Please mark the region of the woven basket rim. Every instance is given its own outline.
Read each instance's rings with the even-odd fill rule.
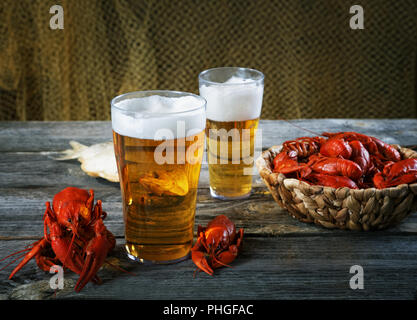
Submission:
[[[275,173],[271,170],[272,166],[271,158],[272,152],[279,153],[283,145],[275,145],[262,152],[262,153],[257,159],[255,163],[259,173],[265,182],[267,182],[272,185],[276,185],[280,183],[291,184],[297,184],[304,189],[307,188],[314,192],[325,189],[334,191],[343,190],[350,193],[359,193],[368,192],[384,194],[388,194],[392,192],[397,192],[406,189],[410,186],[417,188],[417,183],[407,184],[401,184],[397,186],[381,189],[376,188],[352,189],[347,187],[335,188],[327,186],[315,185],[311,185],[303,181],[293,178],[287,178],[283,173]],[[411,149],[399,146],[401,145],[392,144],[392,146],[400,152],[403,157],[404,154],[411,155],[406,158],[417,158],[417,152]]]

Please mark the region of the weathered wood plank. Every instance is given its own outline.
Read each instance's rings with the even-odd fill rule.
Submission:
[[[70,185],[83,188],[96,188],[104,185],[109,187],[118,185],[117,183],[113,183],[101,178],[91,177],[81,170],[80,164],[77,160],[61,161],[55,160],[48,155],[37,153],[0,153],[0,187],[7,188],[19,188],[46,187],[59,185],[66,186]],[[199,184],[199,188],[209,188],[208,164],[202,163]],[[264,185],[255,167],[253,181],[255,187],[260,187]]]
[[[77,122],[0,122],[0,152],[24,152],[57,151],[67,149],[69,140],[75,140],[88,145],[112,140],[111,122],[107,121],[89,121]],[[305,128],[318,134],[324,131],[334,132],[339,131],[355,131],[378,137],[389,143],[396,143],[404,145],[415,145],[417,141],[417,119],[310,119],[303,119],[299,120],[291,120],[291,124],[287,122],[278,120],[261,120],[259,127],[262,131],[262,145],[264,149],[274,145],[281,144],[283,141],[312,134],[297,127]]]
[[[415,299],[417,284],[417,242],[415,237],[393,236],[386,235],[369,237],[362,233],[341,237],[313,237],[297,238],[291,237],[269,238],[256,238],[246,237],[242,252],[231,268],[217,269],[214,278],[200,272],[193,280],[195,267],[190,260],[178,264],[161,266],[147,266],[129,262],[123,252],[121,240],[114,255],[119,259],[122,266],[138,276],[129,276],[120,272],[106,269],[98,272],[105,282],[101,285],[88,284],[79,295],[72,290],[77,275],[67,275],[67,288],[57,294],[57,298],[102,299],[295,299]],[[11,268],[0,271],[0,295],[4,298],[28,298],[31,287],[36,294],[33,298],[53,299],[52,290],[40,291],[41,284],[45,286],[51,275],[38,270],[34,262],[29,262],[13,280],[6,280]],[[350,290],[349,281],[352,276],[349,272],[352,265],[361,265],[364,269],[364,290]],[[29,241],[0,241],[0,251],[2,255],[24,247]]]
[[[234,221],[239,228],[244,228],[246,235],[275,237],[285,235],[303,236],[312,235],[326,235],[333,234],[346,235],[355,232],[351,231],[332,230],[311,224],[302,223],[290,217],[286,210],[279,207],[268,193],[266,188],[256,188],[250,198],[238,201],[224,201],[212,199],[207,188],[201,188],[198,192],[195,231],[198,224],[205,225],[217,215],[224,214]],[[43,222],[42,217],[45,210],[45,201],[51,201],[54,194],[65,186],[59,187],[31,188],[29,189],[23,188],[0,189],[0,239],[24,239],[28,238],[35,239],[42,236],[43,230]],[[103,208],[108,214],[105,225],[118,237],[124,237],[124,229],[120,191],[117,184],[110,186],[101,186],[95,189],[96,199],[103,200]],[[417,234],[417,214],[412,214],[397,226],[384,231],[371,232],[370,237],[379,236],[383,234]]]
[[[44,155],[37,153],[1,153],[0,158],[0,237],[6,238],[15,236],[32,238],[40,236],[42,231],[42,222],[41,217],[44,211],[44,202],[52,200],[53,195],[68,186],[73,186],[95,190],[97,199],[103,200],[105,210],[110,214],[107,223],[110,229],[118,236],[123,236],[123,226],[121,214],[121,197],[118,183],[112,183],[100,178],[90,177],[82,171],[78,161],[56,161]],[[334,232],[317,226],[304,224],[289,217],[286,211],[282,209],[275,203],[258,175],[254,176],[254,193],[249,199],[242,201],[231,201],[225,202],[213,199],[209,196],[208,185],[209,187],[207,165],[203,165],[200,177],[196,220],[196,224],[205,224],[216,215],[223,213],[230,217],[250,234],[274,236],[273,235],[304,233],[310,234]],[[389,232],[406,232],[415,233],[417,229],[417,218],[413,215],[396,228],[390,229]]]
[[[69,140],[76,140],[88,145],[111,140],[111,122],[0,122],[0,258],[30,243],[34,240],[9,240],[14,239],[33,239],[41,236],[44,202],[51,199],[56,192],[69,185],[85,188],[93,188],[96,192],[96,199],[102,199],[104,208],[109,214],[106,224],[118,238],[118,246],[114,255],[121,259],[122,266],[137,273],[137,278],[107,270],[99,272],[106,282],[101,286],[89,285],[79,296],[70,287],[58,294],[58,298],[173,299],[277,299],[312,298],[336,299],[340,298],[407,299],[415,298],[417,282],[416,263],[416,254],[417,215],[412,215],[397,227],[381,232],[362,233],[327,229],[301,223],[288,216],[287,212],[276,205],[257,175],[254,178],[254,194],[247,200],[225,202],[213,199],[209,196],[207,164],[202,166],[197,204],[196,224],[205,224],[215,216],[222,213],[228,215],[238,226],[245,229],[245,239],[244,250],[232,269],[226,268],[219,270],[213,278],[200,273],[196,279],[192,279],[194,267],[191,261],[169,266],[142,266],[129,262],[123,252],[123,222],[121,210],[121,198],[118,184],[91,177],[82,172],[77,161],[59,162],[49,158],[50,152],[67,149]],[[357,131],[378,137],[388,142],[406,145],[417,145],[417,119],[374,120],[321,119],[317,120],[294,120],[292,123],[319,133],[323,131]],[[22,270],[15,281],[5,280],[10,269],[0,271],[0,298],[28,298],[29,288],[39,298],[52,298],[51,290],[43,292],[38,285],[45,285],[50,276],[41,271],[32,262]],[[263,148],[282,143],[286,140],[309,134],[283,121],[260,121],[263,132]],[[349,290],[349,267],[355,264],[361,264],[365,270],[365,290]],[[73,285],[77,277],[68,275],[68,283]]]
[[[251,198],[241,201],[223,201],[212,199],[207,188],[199,189],[196,213],[196,225],[200,224],[204,225],[218,214],[226,214],[240,227],[244,228],[247,234],[272,236],[276,235],[301,232],[309,233],[328,232],[328,230],[318,227],[301,223],[293,219],[273,201],[272,196],[263,194],[267,189],[256,189]],[[44,202],[51,199],[58,189],[53,188],[37,189],[12,189],[4,190],[0,195],[0,201],[2,205],[0,209],[0,235],[3,239],[16,237],[25,238],[36,238],[42,236],[43,226],[42,218],[45,208]],[[103,200],[103,208],[108,214],[106,225],[118,237],[124,237],[124,230],[120,190],[116,186],[114,189],[106,188],[95,189],[97,199]]]

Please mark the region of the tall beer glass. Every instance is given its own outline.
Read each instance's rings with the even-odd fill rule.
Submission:
[[[200,95],[206,99],[207,103],[206,113],[207,119],[206,131],[207,139],[207,156],[209,168],[210,190],[213,197],[221,199],[241,199],[250,196],[252,185],[252,174],[255,137],[262,106],[264,82],[264,76],[260,71],[244,68],[224,67],[206,70],[199,74],[199,85]]]
[[[122,196],[125,231],[126,247],[129,258],[140,262],[169,263],[176,262],[186,258],[192,246],[197,189],[204,146],[204,131],[206,122],[205,111],[205,100],[199,96],[187,93],[170,91],[146,91],[128,93],[114,98],[111,103],[113,138]]]

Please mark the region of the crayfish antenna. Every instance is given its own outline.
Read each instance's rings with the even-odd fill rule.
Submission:
[[[21,250],[18,251],[8,255],[8,256],[5,257],[1,259],[0,258],[0,262],[5,260],[17,254],[31,250],[32,250],[32,247],[31,247]]]
[[[194,280],[196,277],[197,272],[200,272],[200,269],[198,268],[196,268],[193,275]]]
[[[73,235],[69,246],[66,254],[64,259],[62,263],[63,263],[63,267],[65,267],[65,264],[70,253],[75,239],[76,233],[73,233]]]
[[[213,261],[221,265],[226,267],[233,268],[232,266],[222,262],[216,258],[214,256]]]
[[[278,116],[277,118],[280,120],[284,121],[288,123],[294,127],[295,127],[304,131],[308,132],[317,136],[322,136],[322,134],[319,134],[313,131],[302,127],[297,125],[286,119],[282,118]]]
[[[1,271],[7,268],[7,267],[15,262],[20,259],[24,257],[26,253],[23,254],[19,256],[15,259],[10,262],[6,265],[0,269],[0,271]]]
[[[130,275],[137,276],[137,274],[130,272],[122,268],[107,261],[104,262],[106,263],[112,267],[118,270],[128,274]]]

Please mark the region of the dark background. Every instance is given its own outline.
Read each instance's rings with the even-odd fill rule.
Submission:
[[[51,0],[1,0],[0,5],[0,120],[110,120],[110,98],[129,91],[156,89],[180,90],[198,93],[198,73],[205,69],[222,66],[236,66],[256,68],[265,73],[265,92],[262,119],[287,118],[417,118],[416,91],[417,1],[362,0],[358,1],[310,0],[271,1],[239,0],[130,1],[114,0]],[[364,9],[365,30],[353,30],[349,28],[350,6],[360,4]],[[50,30],[50,6],[60,4],[64,9],[64,30]]]

